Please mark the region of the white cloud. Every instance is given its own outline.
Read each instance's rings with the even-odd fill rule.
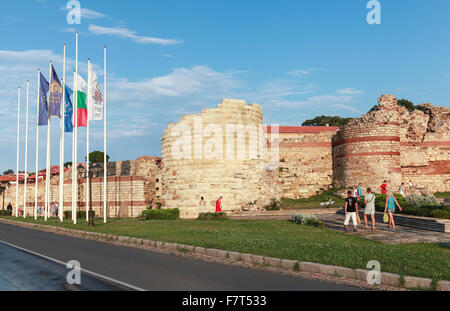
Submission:
[[[305,69],[297,69],[286,72],[287,75],[291,75],[295,76],[306,75],[310,74],[315,71],[322,71],[325,69],[321,68],[311,67],[313,68]]]
[[[111,35],[131,39],[136,42],[142,44],[148,44],[169,45],[173,45],[183,43],[177,40],[171,39],[167,39],[151,37],[140,36],[136,34],[136,32],[123,27],[105,27],[92,24],[89,27],[89,31],[94,34],[101,35]]]
[[[363,94],[363,91],[357,90],[353,88],[344,88],[346,89],[341,89],[337,90],[337,93],[343,95],[358,95]]]

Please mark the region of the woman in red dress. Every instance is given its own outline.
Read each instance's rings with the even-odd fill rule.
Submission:
[[[383,194],[387,194],[387,190],[388,186],[387,184],[387,180],[385,180],[383,184],[380,186],[381,192]]]
[[[221,213],[222,211],[222,196],[220,196],[218,200],[216,202],[216,213]]]

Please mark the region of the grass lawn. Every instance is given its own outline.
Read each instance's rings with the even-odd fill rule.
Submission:
[[[433,195],[437,198],[449,198],[450,200],[450,192],[438,192]]]
[[[337,203],[333,207],[343,207],[346,201],[331,190],[327,190],[320,193],[310,198],[300,199],[281,199],[281,209],[289,210],[292,209],[306,209],[321,208],[320,203],[323,202],[334,201]]]
[[[442,245],[434,244],[411,244],[389,245],[379,242],[334,231],[327,228],[320,228],[297,225],[291,222],[282,220],[213,220],[209,221],[189,220],[165,220],[141,221],[134,219],[110,220],[109,224],[103,224],[101,220],[96,220],[97,227],[89,228],[83,219],[78,225],[73,225],[69,221],[61,223],[53,219],[46,224],[67,227],[83,230],[169,242],[255,254],[273,257],[365,269],[369,260],[378,260],[381,264],[382,271],[408,275],[450,280],[450,248]],[[17,219],[13,217],[2,217],[13,220]],[[31,217],[27,222],[36,222]],[[37,223],[45,223],[42,218]]]

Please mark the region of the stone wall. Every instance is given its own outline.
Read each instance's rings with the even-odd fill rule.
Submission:
[[[401,114],[400,122],[401,124],[401,168],[402,178],[405,183],[411,180],[416,187],[426,189],[432,192],[441,191],[450,191],[450,109],[443,107],[435,107],[430,104],[421,104],[418,109],[411,112],[407,111],[403,106],[400,110]]]
[[[406,108],[398,106],[397,99],[392,95],[383,95],[379,100],[378,109],[367,114],[342,127],[333,138],[333,179],[336,186],[341,187],[351,187],[361,182],[366,187],[370,187],[377,191],[384,180],[388,180],[392,190],[396,191],[401,183],[411,180],[418,187],[427,188],[430,192],[443,191],[450,191],[450,164],[449,160],[450,140],[450,120],[449,115],[450,109],[442,107],[434,107],[429,104],[419,105],[419,109],[410,113]]]
[[[278,192],[273,186],[277,179],[272,177],[274,171],[267,171],[262,167],[261,144],[263,136],[262,129],[262,109],[258,104],[247,105],[245,101],[224,99],[217,109],[205,109],[199,114],[182,117],[179,123],[169,125],[162,138],[163,175],[162,180],[163,194],[163,200],[167,208],[179,208],[183,218],[196,218],[200,212],[215,212],[215,203],[219,196],[223,196],[223,208],[225,212],[239,211],[243,208],[260,208],[269,203],[272,198],[277,200]],[[202,195],[207,203],[207,207],[200,207],[199,203]]]
[[[305,198],[313,196],[322,188],[329,188],[332,183],[333,173],[331,140],[333,135],[337,132],[338,127],[290,127],[280,126],[279,131],[279,172],[278,181],[282,198]]]

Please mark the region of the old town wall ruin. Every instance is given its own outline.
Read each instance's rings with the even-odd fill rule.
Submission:
[[[315,194],[321,189],[332,187],[351,187],[362,182],[364,187],[371,187],[377,191],[385,178],[395,191],[402,182],[412,181],[416,187],[426,189],[430,192],[450,191],[450,108],[422,104],[412,112],[398,105],[397,100],[393,95],[384,95],[379,98],[378,108],[340,128],[328,127],[263,126],[262,108],[256,104],[247,105],[246,101],[225,99],[214,109],[203,109],[201,113],[182,117],[180,122],[169,125],[162,138],[162,159],[155,157],[142,157],[134,161],[114,162],[108,164],[108,196],[110,217],[137,217],[146,208],[157,202],[161,202],[165,208],[180,208],[181,218],[196,218],[200,212],[214,212],[216,199],[223,195],[223,209],[228,213],[244,210],[260,209],[273,201],[283,198],[306,198]],[[103,164],[95,164],[91,171],[91,204],[98,215],[103,215]],[[79,168],[79,206],[82,211],[85,206],[85,169]],[[65,209],[70,210],[71,202],[71,173],[65,172]],[[58,201],[58,176],[52,178],[51,201]],[[5,196],[15,205],[15,185],[9,185]],[[34,206],[34,185],[29,185],[28,193],[29,206]],[[44,182],[39,189],[38,205],[44,204]],[[19,207],[22,203],[23,184],[19,188]],[[205,199],[206,205],[199,206],[201,196]]]

